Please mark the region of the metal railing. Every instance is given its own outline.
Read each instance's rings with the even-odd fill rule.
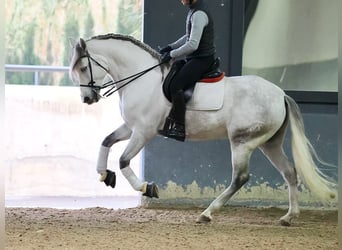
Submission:
[[[39,72],[67,72],[69,71],[69,67],[65,66],[52,66],[32,65],[25,65],[9,64],[5,64],[5,71],[12,72],[34,72],[34,85],[39,85]]]

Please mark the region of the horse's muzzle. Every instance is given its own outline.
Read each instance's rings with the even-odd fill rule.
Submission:
[[[83,97],[83,103],[85,103],[89,105],[95,103],[99,101],[99,99],[97,95],[93,95],[92,97],[87,96]]]
[[[83,102],[89,104],[89,105],[93,103],[93,100],[90,98],[86,96],[86,97],[83,98]]]

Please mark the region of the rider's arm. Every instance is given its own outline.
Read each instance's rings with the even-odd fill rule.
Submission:
[[[173,43],[169,44],[169,45],[172,49],[176,49],[182,46],[186,43],[187,39],[187,35],[185,35],[183,36]]]
[[[208,16],[202,11],[196,11],[192,16],[192,24],[190,36],[188,41],[187,41],[180,47],[175,49],[170,52],[170,56],[173,58],[184,56],[188,55],[195,51],[198,47],[201,39],[204,27],[208,24],[209,20],[208,21]],[[172,43],[170,47],[174,48]],[[179,40],[175,42],[177,43],[180,39]]]

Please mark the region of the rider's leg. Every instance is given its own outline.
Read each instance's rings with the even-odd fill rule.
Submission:
[[[164,127],[164,129],[159,131],[159,133],[167,137],[175,139],[181,141],[185,141],[185,119],[186,103],[184,97],[184,91],[194,86],[198,80],[202,77],[203,73],[208,69],[214,60],[214,57],[205,57],[203,58],[195,58],[188,60],[180,70],[175,74],[170,83],[169,90],[171,94],[172,103],[173,105],[169,115],[166,120]]]
[[[168,137],[173,138],[180,141],[184,141],[185,139],[185,115],[186,107],[184,98],[184,94],[182,90],[179,90],[177,93],[172,95],[172,100],[173,106],[170,113],[169,118],[174,121],[170,128],[168,132]]]
[[[166,119],[165,124],[163,130],[160,130],[159,133],[164,136],[175,139],[180,141],[184,141],[185,139],[185,115],[186,107],[184,98],[184,94],[182,90],[180,90],[176,93],[172,95],[172,103],[173,105],[170,111],[169,115]]]

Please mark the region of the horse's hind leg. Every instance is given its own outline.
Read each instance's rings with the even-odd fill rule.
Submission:
[[[297,176],[296,171],[292,163],[288,159],[283,150],[283,141],[285,133],[286,125],[285,123],[283,126],[271,140],[259,147],[265,155],[272,163],[276,169],[280,172],[283,177],[288,185],[289,193],[289,209],[287,214],[280,219],[280,223],[285,226],[289,226],[293,218],[299,216],[299,210],[297,194]]]
[[[211,216],[212,213],[218,211],[249,179],[249,161],[253,150],[245,144],[234,145],[234,143],[231,143],[232,161],[232,180],[230,186],[221,193],[209,206],[200,216],[197,220],[198,223],[207,222],[211,221],[212,217]]]

